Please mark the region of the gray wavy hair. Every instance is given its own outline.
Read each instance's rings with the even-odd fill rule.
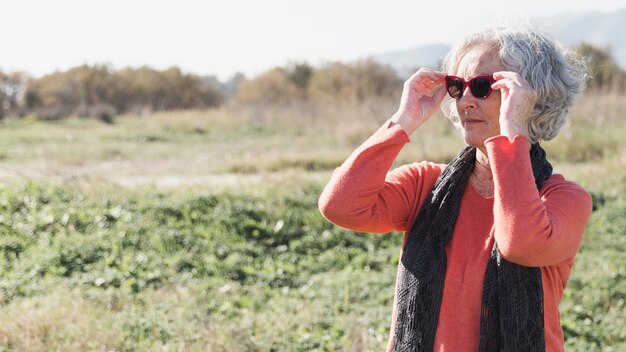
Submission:
[[[569,109],[574,103],[575,97],[584,90],[585,82],[587,75],[587,69],[585,61],[574,53],[566,48],[555,39],[551,38],[535,29],[530,27],[519,27],[515,28],[501,27],[495,27],[471,35],[455,47],[444,59],[442,71],[454,74],[463,56],[472,49],[479,47],[494,51],[499,57],[506,70],[516,72],[526,79],[538,95],[538,99],[527,125],[528,137],[533,143],[554,138],[565,123]],[[459,127],[459,118],[454,99],[447,95],[441,106],[442,111]]]

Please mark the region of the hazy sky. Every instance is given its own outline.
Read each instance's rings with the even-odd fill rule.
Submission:
[[[438,42],[451,44],[468,34],[460,28],[478,28],[508,20],[539,16],[548,16],[567,12],[600,11],[606,12],[626,8],[626,0],[525,0],[521,1],[499,0],[470,1],[466,0],[392,0],[380,1],[358,0],[323,0],[311,1],[289,0],[180,0],[174,1],[152,0],[0,0],[2,15],[0,21],[0,71],[24,70],[37,76],[83,64],[108,63],[117,68],[146,65],[159,69],[174,66],[202,75],[216,75],[223,81],[239,70],[252,77],[271,67],[297,61],[306,61],[314,65],[333,60],[346,60]]]

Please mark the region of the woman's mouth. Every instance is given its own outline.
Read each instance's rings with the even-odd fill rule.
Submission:
[[[463,120],[463,124],[464,126],[469,125],[485,122],[483,120],[471,118],[470,118]]]

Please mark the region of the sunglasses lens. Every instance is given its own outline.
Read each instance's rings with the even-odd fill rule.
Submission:
[[[469,83],[471,93],[477,98],[486,98],[490,94],[491,90],[491,82],[489,78],[475,78]]]
[[[463,93],[463,87],[464,85],[462,80],[458,78],[454,77],[446,77],[446,87],[447,91],[452,98],[458,99],[462,97]]]

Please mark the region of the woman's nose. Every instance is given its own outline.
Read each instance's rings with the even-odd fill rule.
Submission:
[[[463,94],[457,101],[458,106],[463,109],[476,106],[476,99],[471,92],[469,87],[466,87],[464,91],[463,90]]]

